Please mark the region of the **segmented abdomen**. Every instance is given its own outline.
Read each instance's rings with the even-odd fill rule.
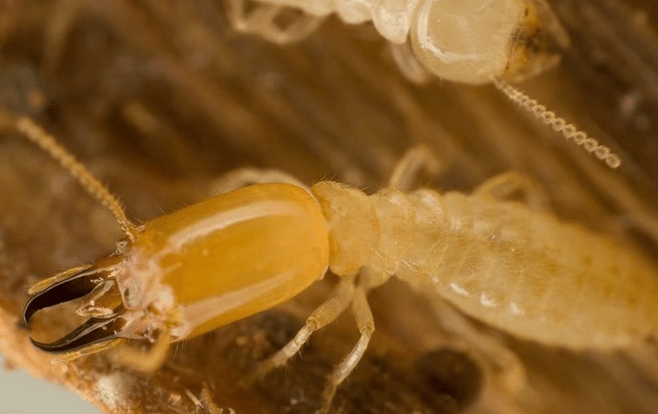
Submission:
[[[395,43],[405,43],[411,23],[411,16],[419,0],[362,0],[358,1],[350,0],[266,0],[269,3],[301,9],[306,13],[317,16],[325,16],[332,13],[337,13],[340,18],[347,23],[354,24],[363,23],[371,20],[380,34],[388,40]]]
[[[501,202],[457,193],[439,194],[429,190],[421,190],[406,195],[393,190],[370,197],[375,208],[380,230],[376,259],[372,262],[425,291],[430,284],[436,293],[473,317],[522,338],[572,348],[617,348],[630,346],[658,327],[658,285],[654,270],[631,251],[603,236],[587,231],[578,225],[562,223],[550,215],[533,212],[518,203]]]

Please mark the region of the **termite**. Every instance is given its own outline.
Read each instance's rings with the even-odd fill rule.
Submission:
[[[371,21],[379,33],[393,45],[393,57],[403,73],[412,80],[426,77],[417,71],[427,71],[444,80],[475,85],[491,83],[515,103],[568,140],[573,142],[613,168],[621,166],[621,159],[608,148],[509,84],[508,81],[520,81],[536,75],[556,65],[560,57],[555,51],[568,45],[568,36],[545,0],[276,0],[228,0],[228,17],[231,24],[238,31],[257,34],[271,41],[281,44],[297,41],[311,34],[329,14],[335,13],[346,23],[362,23]],[[286,7],[304,12],[284,28],[276,22]],[[255,2],[259,4],[247,13],[248,2]]]
[[[93,264],[67,270],[32,286],[23,314],[26,325],[39,310],[76,299],[83,299],[76,311],[90,319],[62,338],[52,343],[32,342],[43,351],[77,357],[117,347],[134,368],[155,369],[164,361],[168,344],[192,338],[291,299],[331,270],[340,279],[330,297],[313,311],[295,337],[279,351],[263,362],[248,383],[287,363],[309,339],[312,333],[334,321],[350,305],[361,336],[354,347],[329,375],[319,413],[327,413],[336,390],[363,357],[375,328],[366,294],[395,276],[451,308],[444,313],[455,330],[458,311],[516,337],[572,350],[610,351],[631,348],[656,331],[658,324],[658,285],[655,269],[632,250],[576,224],[565,223],[542,211],[543,199],[530,180],[516,173],[506,173],[484,182],[470,194],[423,189],[405,192],[403,187],[431,158],[425,148],[412,149],[398,164],[387,187],[371,196],[347,184],[323,180],[309,188],[290,182],[252,184],[135,225],[126,216],[117,199],[45,131],[27,117],[16,117],[10,122],[13,128],[43,149],[73,175],[90,194],[110,209],[125,233],[115,252]],[[154,344],[145,354],[124,344],[142,339]],[[258,172],[248,171],[235,181],[259,181]],[[509,195],[522,190],[526,202],[509,201]]]
[[[541,0],[307,0],[256,0],[257,5],[247,12],[249,0],[228,0],[228,18],[235,30],[257,34],[275,43],[284,44],[303,39],[315,30],[329,14],[336,13],[345,23],[356,24],[370,21],[382,36],[394,45],[411,44],[413,55],[429,72],[449,81],[473,84],[489,83],[492,77],[504,76],[510,79],[523,79],[554,65],[559,57],[550,49],[568,44],[568,38],[547,5]],[[303,13],[285,27],[276,23],[287,7],[299,10]]]

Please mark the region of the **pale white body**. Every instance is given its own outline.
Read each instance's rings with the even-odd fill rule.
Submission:
[[[259,0],[263,5],[247,16],[245,10],[245,0],[229,0],[229,17],[232,24],[238,30],[255,33],[278,43],[285,43],[303,38],[317,28],[322,19],[333,12],[347,23],[360,23],[371,21],[380,34],[393,44],[404,44],[410,37],[415,57],[430,71],[445,80],[477,84],[490,82],[493,76],[500,76],[508,69],[517,32],[523,29],[526,4],[524,0],[306,0]],[[282,6],[298,9],[310,16],[283,30],[274,23]]]
[[[405,194],[393,188],[368,197],[357,189],[331,182],[317,183],[313,188],[325,211],[330,211],[329,221],[335,246],[330,266],[335,273],[345,274],[360,266],[373,269],[370,273],[396,276],[420,290],[431,289],[468,315],[516,336],[545,344],[577,349],[609,350],[633,346],[658,328],[658,283],[654,269],[631,251],[602,236],[587,231],[579,225],[562,223],[550,215],[532,211],[519,203],[499,201],[480,193],[470,196],[455,192],[442,195],[432,190],[420,190]]]
[[[306,13],[320,17],[324,17],[335,12],[345,23],[356,24],[372,21],[379,33],[388,40],[394,43],[405,43],[412,23],[412,17],[419,0],[298,0],[265,0],[272,4],[300,9]]]

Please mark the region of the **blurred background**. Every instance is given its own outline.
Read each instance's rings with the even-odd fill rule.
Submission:
[[[81,399],[63,388],[35,378],[21,370],[1,370],[0,375],[0,386],[4,391],[1,412],[6,413],[36,414],[45,412],[54,407],[65,408],[68,414],[99,414],[100,412],[89,403]],[[1,358],[0,363],[4,363],[5,359]]]
[[[553,214],[613,238],[655,261],[658,172],[658,34],[658,4],[641,0],[552,0],[548,1],[570,38],[557,67],[516,86],[620,154],[622,166],[614,171],[521,112],[491,85],[473,86],[434,80],[422,85],[411,83],[396,68],[388,47],[371,25],[348,26],[332,15],[310,38],[284,47],[234,31],[227,23],[225,1],[123,0],[100,2],[88,0],[0,0],[0,104],[5,111],[29,116],[53,134],[124,202],[129,216],[139,222],[200,200],[213,193],[213,184],[222,174],[243,166],[285,170],[309,185],[326,178],[350,183],[372,193],[385,184],[396,162],[408,148],[424,142],[440,157],[440,175],[420,177],[419,186],[468,192],[488,177],[512,169],[533,178],[548,194]],[[58,367],[29,345],[28,335],[54,339],[78,323],[66,306],[45,312],[28,333],[18,322],[28,285],[62,270],[94,260],[111,251],[121,234],[111,216],[81,190],[70,175],[28,142],[4,128],[0,146],[0,349],[16,366],[73,390],[107,413],[212,412],[213,407],[253,413],[305,413],[316,408],[327,372],[355,341],[357,333],[349,316],[319,334],[296,361],[248,390],[236,390],[235,382],[293,336],[310,310],[321,301],[335,279],[329,278],[284,306],[176,346],[164,367],[153,375],[136,374],[101,355]],[[658,357],[652,344],[627,354],[572,353],[523,342],[481,326],[488,334],[512,348],[529,368],[530,391],[518,397],[506,394],[478,357],[439,329],[431,296],[426,298],[397,281],[371,295],[378,329],[365,360],[336,396],[335,409],[342,413],[462,412],[658,413]],[[40,391],[30,391],[29,399],[46,398]]]

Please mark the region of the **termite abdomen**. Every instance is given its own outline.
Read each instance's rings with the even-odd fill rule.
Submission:
[[[431,289],[470,316],[522,338],[574,349],[609,349],[628,348],[658,327],[658,286],[651,266],[631,250],[575,224],[563,223],[550,215],[533,211],[520,203],[500,201],[477,194],[471,196],[453,192],[442,195],[432,190],[420,190],[405,194],[391,188],[369,197],[363,195],[358,215],[352,215],[359,190],[335,183],[323,182],[315,185],[312,190],[320,200],[331,229],[332,251],[330,262],[331,270],[355,268],[356,262],[386,274],[393,274],[421,290]],[[365,247],[359,257],[350,246],[357,244],[357,233]]]

